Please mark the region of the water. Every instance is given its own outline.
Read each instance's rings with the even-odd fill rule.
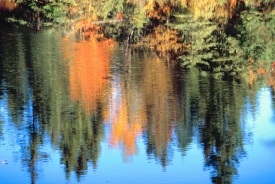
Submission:
[[[0,160],[0,183],[152,183],[274,183],[275,143],[274,104],[271,91],[262,80],[250,88],[246,81],[217,79],[212,74],[202,73],[195,69],[187,71],[159,60],[152,52],[135,52],[129,48],[109,40],[98,42],[92,35],[88,41],[81,41],[72,36],[64,37],[56,30],[48,29],[37,32],[16,27],[9,27],[1,31],[0,40],[1,47],[0,88]]]

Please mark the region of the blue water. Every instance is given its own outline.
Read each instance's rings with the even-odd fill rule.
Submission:
[[[70,72],[73,68],[78,77],[82,75],[93,75],[86,71],[77,70],[78,55],[74,53],[74,45],[78,45],[72,38],[72,49],[62,46],[61,36],[50,30],[22,34],[15,28],[16,42],[13,36],[0,37],[5,47],[2,51],[0,78],[0,183],[84,183],[143,184],[147,183],[162,184],[171,183],[175,184],[228,183],[275,183],[275,106],[271,88],[264,81],[256,81],[254,87],[249,87],[245,80],[240,82],[216,79],[210,74],[202,76],[197,70],[186,71],[176,66],[170,66],[156,58],[153,54],[141,54],[125,55],[123,46],[116,45],[107,64],[108,71],[102,83],[101,77],[95,77],[90,80],[75,80],[76,86],[80,86],[91,94],[73,91],[69,81],[74,77]],[[19,49],[24,48],[19,52],[14,52],[13,48]]]

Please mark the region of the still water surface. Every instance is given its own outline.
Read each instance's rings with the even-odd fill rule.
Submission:
[[[97,42],[92,34],[88,41],[81,41],[73,36],[64,37],[56,30],[50,29],[37,32],[16,27],[9,27],[2,30],[0,36],[0,145],[0,183],[138,183],[275,183],[275,121],[274,104],[271,91],[262,81],[250,88],[246,82],[216,79],[210,74],[200,73],[196,70],[186,71],[176,66],[168,65],[155,57],[152,53],[138,52],[109,40]]]

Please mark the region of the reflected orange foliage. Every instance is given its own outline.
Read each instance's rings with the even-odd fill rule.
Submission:
[[[248,63],[249,71],[249,84],[251,85],[257,80],[260,75],[262,75],[267,74],[267,73],[266,69],[263,68],[266,68],[266,64],[264,62],[258,61],[257,64],[258,64],[256,67],[255,62],[256,61],[252,58],[250,58]],[[272,65],[271,68],[272,70]]]
[[[109,140],[109,142],[112,147],[116,147],[119,145],[123,146],[125,156],[129,156],[136,153],[136,140],[139,135],[141,135],[144,120],[146,119],[143,112],[141,108],[137,108],[138,104],[134,103],[127,103],[130,101],[130,97],[126,95],[126,89],[124,84],[116,82],[113,82],[112,91],[112,95],[110,99],[109,114],[108,120],[111,124],[111,130]]]
[[[172,71],[163,61],[159,61],[157,58],[154,60],[147,58],[147,62],[145,63],[144,74],[143,73],[144,79],[143,78],[144,84],[141,90],[145,92],[144,96],[143,94],[145,106],[151,108],[146,110],[151,112],[150,121],[147,122],[147,127],[151,127],[149,131],[152,135],[151,136],[153,139],[153,143],[155,146],[157,156],[161,155],[161,150],[167,146],[171,139],[171,136],[173,131],[172,122],[176,120],[178,117],[176,105],[176,97],[170,94],[175,94],[173,90]]]
[[[129,115],[127,110],[127,106],[125,102],[120,103],[122,104],[117,104],[117,108],[115,112],[111,118],[112,123],[112,127],[110,135],[110,144],[115,147],[116,146],[121,142],[124,148],[124,153],[128,155],[132,155],[136,153],[136,148],[135,144],[136,138],[140,135],[142,130],[142,126],[141,123],[137,122],[129,122]]]
[[[67,50],[65,57],[71,60],[69,64],[70,72],[70,79],[71,97],[76,101],[81,101],[87,114],[92,111],[97,109],[97,103],[107,99],[108,94],[104,91],[112,91],[112,94],[109,100],[110,102],[109,106],[103,110],[103,114],[105,121],[111,123],[111,129],[109,141],[110,145],[115,147],[122,143],[124,149],[124,153],[126,156],[136,154],[136,144],[135,144],[137,137],[141,134],[142,128],[141,118],[143,119],[139,109],[136,112],[136,104],[129,104],[124,85],[120,83],[114,85],[110,90],[106,90],[105,86],[110,87],[107,83],[109,75],[110,61],[110,56],[113,51],[115,43],[111,40],[103,39],[103,41],[99,42],[97,40],[99,36],[95,26],[91,27],[94,29],[89,28],[89,21],[85,20],[81,20],[76,27],[79,29],[88,28],[83,30],[81,34],[84,36],[89,36],[88,41],[83,41],[76,43],[73,42],[73,47],[69,38],[63,38],[64,44],[64,50]],[[73,53],[69,52],[74,49]]]
[[[136,153],[136,140],[142,133],[142,131],[146,131],[149,135],[151,144],[156,148],[156,156],[160,156],[162,152],[167,146],[171,139],[173,128],[173,121],[177,120],[176,101],[175,97],[171,95],[173,93],[172,70],[169,69],[165,62],[161,61],[155,56],[153,60],[151,55],[145,58],[144,68],[139,72],[145,72],[140,76],[144,76],[139,81],[143,81],[137,88],[133,87],[137,83],[132,83],[131,75],[121,74],[112,79],[112,93],[110,97],[109,112],[109,116],[105,121],[110,123],[109,144],[114,147],[121,146],[123,147],[125,156],[130,156]]]
[[[88,115],[91,111],[98,109],[98,103],[102,101],[102,100],[105,95],[106,79],[109,72],[109,66],[110,56],[113,50],[115,43],[111,40],[106,40],[99,42],[96,39],[95,33],[91,32],[89,41],[82,41],[75,43],[67,39],[64,39],[64,47],[72,47],[68,50],[73,50],[73,53],[67,52],[70,56],[66,56],[70,60],[69,64],[71,97],[76,101],[80,101]]]
[[[268,83],[273,90],[274,92],[275,90],[275,61],[271,63],[270,74],[269,76],[268,74]]]

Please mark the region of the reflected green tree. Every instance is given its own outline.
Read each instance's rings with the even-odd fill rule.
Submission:
[[[71,101],[69,91],[67,87],[69,83],[67,75],[60,75],[60,73],[68,73],[66,62],[62,57],[62,53],[57,48],[61,48],[61,41],[56,43],[56,39],[61,39],[61,37],[55,36],[54,33],[50,30],[43,35],[33,35],[32,49],[32,65],[34,79],[32,88],[34,92],[34,104],[39,121],[45,132],[50,135],[52,143],[61,150],[61,161],[65,166],[66,176],[69,178],[71,172],[75,172],[78,178],[85,174],[88,162],[91,162],[95,168],[99,154],[99,150],[100,140],[103,136],[103,132],[99,113],[90,115],[85,113],[85,109],[82,109],[78,104]],[[39,43],[44,43],[43,45],[39,45]]]
[[[245,133],[243,130],[242,114],[245,110],[244,105],[246,101],[245,97],[247,92],[244,84],[239,84],[236,82],[231,82],[215,79],[213,76],[209,75],[200,80],[200,89],[198,89],[199,96],[197,104],[198,112],[198,117],[199,141],[204,151],[205,161],[205,167],[212,169],[212,183],[232,183],[233,179],[237,174],[237,169],[239,162],[245,155],[245,151],[243,147],[243,140]]]
[[[90,162],[96,168],[100,150],[100,141],[103,136],[102,118],[100,108],[101,104],[96,111],[89,114],[79,104],[71,100],[68,87],[69,85],[67,62],[63,57],[61,42],[61,36],[50,29],[38,34],[33,31],[26,35],[19,34],[15,37],[5,37],[5,43],[11,43],[3,49],[3,58],[5,62],[1,63],[1,84],[3,84],[1,91],[7,91],[8,110],[13,122],[19,130],[18,139],[21,149],[21,158],[23,166],[29,171],[32,183],[36,183],[38,176],[41,171],[42,163],[46,160],[50,154],[41,150],[49,140],[54,149],[61,149],[61,163],[65,165],[66,174],[68,178],[70,173],[75,172],[80,181],[81,176],[84,175]],[[22,137],[26,137],[23,142]]]
[[[235,113],[236,113],[235,109],[230,111],[231,108],[226,104],[231,101],[224,101],[223,97],[219,94],[213,98],[215,99],[211,99],[209,106],[214,107],[210,105],[220,100],[221,104],[215,104],[217,108],[211,109],[206,112],[204,125],[200,127],[201,135],[201,140],[205,152],[205,156],[206,166],[213,168],[212,177],[212,183],[232,183],[232,177],[237,174],[237,167],[240,160],[244,153],[242,139],[242,132],[241,128],[239,124],[238,111],[236,117]]]
[[[67,176],[68,180],[71,172],[75,172],[80,182],[81,176],[85,175],[88,168],[88,163],[91,163],[95,169],[97,166],[97,161],[99,157],[100,149],[100,143],[103,136],[103,126],[101,122],[102,120],[101,115],[97,114],[97,118],[87,117],[83,110],[79,107],[76,107],[75,112],[74,110],[74,115],[70,115],[71,117],[71,121],[65,122],[63,124],[62,129],[60,133],[60,139],[59,148],[62,154],[61,163],[65,165],[66,178]]]
[[[6,62],[2,62],[2,72],[1,76],[3,77],[2,83],[9,96],[8,101],[9,110],[13,113],[11,115],[15,124],[19,126],[23,124],[23,110],[26,105],[27,101],[27,90],[26,86],[28,83],[28,79],[26,71],[25,52],[23,40],[23,34],[19,34],[15,36],[3,36],[3,41],[11,43],[15,47],[11,48],[7,47],[2,47],[2,54],[3,52],[2,59]],[[8,54],[12,52],[16,54]]]
[[[39,166],[39,156],[41,156],[41,154],[38,147],[42,145],[42,137],[40,133],[39,134],[39,129],[35,123],[36,122],[28,122],[30,125],[28,131],[29,135],[27,135],[29,140],[23,143],[21,143],[22,161],[23,166],[27,168],[30,175],[31,183],[34,184],[35,184],[38,177],[38,173],[40,169]]]
[[[43,142],[43,137],[44,133],[40,129],[41,127],[37,121],[36,117],[34,115],[32,99],[32,93],[29,87],[29,80],[28,69],[29,61],[27,60],[28,56],[27,55],[25,41],[26,37],[21,34],[19,34],[14,37],[13,36],[8,36],[4,38],[6,43],[12,43],[4,48],[3,53],[3,58],[5,62],[2,63],[2,70],[1,75],[4,78],[1,80],[3,91],[6,91],[7,95],[8,111],[12,117],[12,121],[18,129],[23,129],[26,131],[22,131],[17,135],[20,137],[25,137],[26,139],[19,141],[21,149],[21,157],[23,166],[26,167],[30,175],[31,184],[36,182],[38,175],[38,160],[41,155],[39,148]],[[9,47],[12,45],[14,47]],[[14,29],[17,31],[17,28]]]
[[[181,85],[174,85],[175,93],[177,97],[177,108],[179,112],[179,117],[176,123],[175,132],[177,137],[178,147],[182,152],[182,155],[185,155],[188,147],[195,137],[196,132],[196,128],[201,120],[200,115],[205,108],[206,104],[198,103],[202,100],[200,94],[200,89],[204,90],[207,86],[207,83],[201,83],[200,76],[197,71],[198,70],[193,69],[182,71],[180,69],[176,70],[173,78],[174,84],[178,84],[179,81]],[[205,106],[199,106],[203,104]],[[176,73],[182,74],[180,75]]]

